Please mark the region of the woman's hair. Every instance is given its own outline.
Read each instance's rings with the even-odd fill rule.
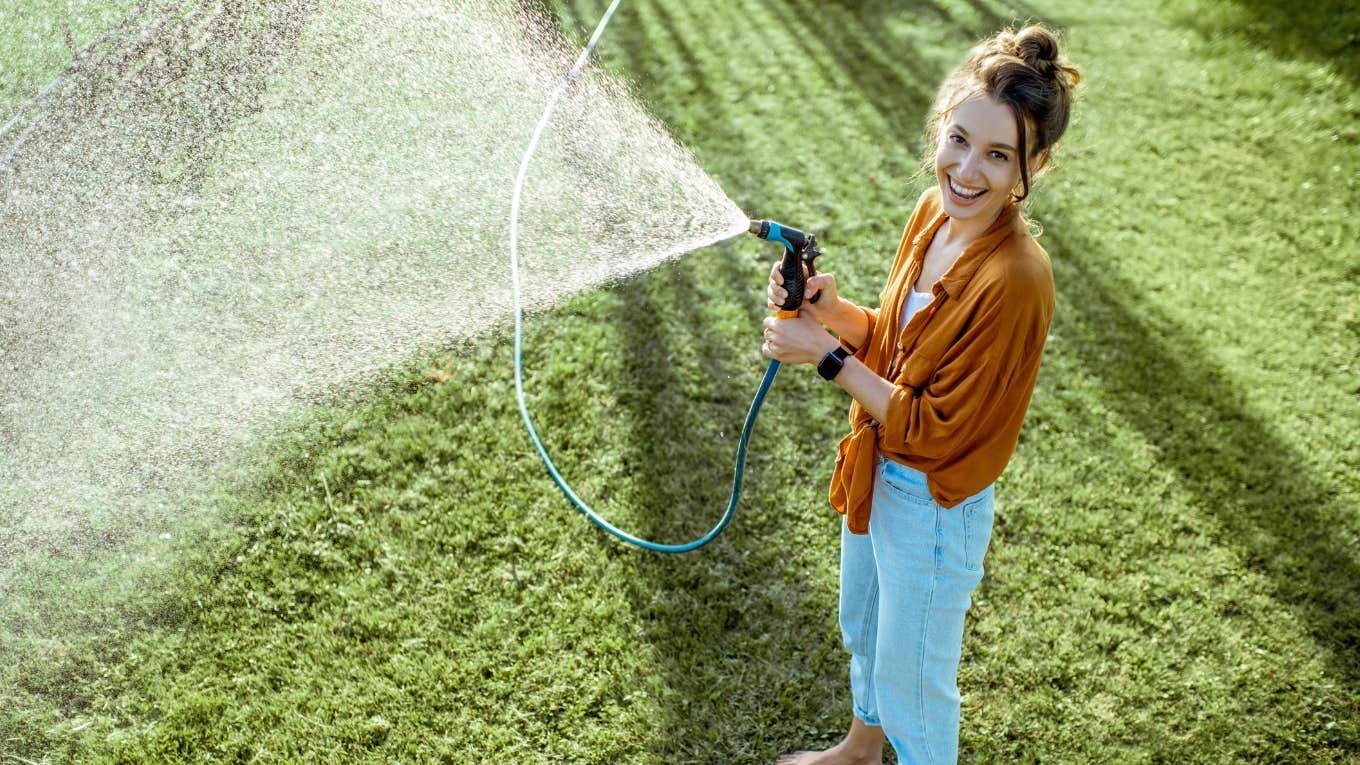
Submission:
[[[964,61],[941,85],[927,127],[923,172],[933,175],[940,131],[946,117],[959,105],[975,95],[983,94],[1009,107],[1015,116],[1018,132],[1022,190],[1016,201],[1028,197],[1031,178],[1039,176],[1051,163],[1047,161],[1031,176],[1030,161],[1055,146],[1068,125],[1073,92],[1081,78],[1079,72],[1060,56],[1057,35],[1042,25],[1026,25],[1017,32],[1007,28],[975,46]]]

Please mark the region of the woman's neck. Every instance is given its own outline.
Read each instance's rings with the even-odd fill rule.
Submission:
[[[992,215],[985,219],[971,219],[961,220],[947,216],[939,235],[942,239],[942,243],[946,248],[962,250],[984,234],[1009,207],[1009,203],[1000,208]]]

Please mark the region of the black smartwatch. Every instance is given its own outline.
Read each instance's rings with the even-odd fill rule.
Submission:
[[[817,370],[821,377],[827,380],[833,380],[842,369],[844,364],[844,359],[852,353],[843,345],[838,345],[836,348],[826,354],[817,366]]]

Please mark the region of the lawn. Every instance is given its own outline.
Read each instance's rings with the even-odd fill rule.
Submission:
[[[1020,447],[997,488],[997,524],[963,643],[963,763],[1344,763],[1360,761],[1360,165],[1360,25],[1340,1],[1298,16],[1252,0],[996,2],[992,0],[625,0],[597,50],[601,66],[624,81],[746,212],[816,231],[844,295],[872,304],[916,195],[921,128],[935,85],[976,39],[1014,20],[1040,19],[1058,28],[1087,81],[1056,172],[1037,185],[1030,210],[1054,265],[1059,305]],[[743,503],[725,535],[699,552],[672,558],[625,547],[585,522],[547,479],[515,410],[509,317],[481,334],[405,364],[345,403],[315,407],[261,449],[263,466],[209,498],[213,522],[157,549],[161,562],[134,576],[88,577],[79,560],[43,562],[33,591],[4,593],[9,626],[26,598],[61,593],[80,631],[1,634],[0,762],[769,763],[782,751],[834,743],[850,722],[846,658],[836,626],[838,519],[825,497],[848,399],[804,367],[781,372],[754,434]],[[763,368],[758,339],[771,247],[747,237],[703,250],[528,318],[526,364],[531,405],[548,447],[578,491],[630,530],[670,542],[707,530],[725,504],[739,427]],[[97,38],[134,4],[0,0],[0,117],[58,73],[66,54],[61,23],[10,25],[8,21],[69,16],[76,47]],[[548,2],[568,38],[583,41],[606,2]]]

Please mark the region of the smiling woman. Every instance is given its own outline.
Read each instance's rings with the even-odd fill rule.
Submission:
[[[1055,35],[1039,25],[1004,31],[976,46],[940,88],[928,127],[931,149],[926,159],[940,185],[923,193],[905,229],[879,309],[860,307],[838,296],[833,274],[810,277],[805,293],[823,292],[818,304],[803,303],[799,318],[765,320],[765,354],[788,363],[817,363],[824,355],[849,356],[836,372],[824,374],[851,394],[850,433],[840,444],[829,501],[842,514],[840,623],[849,652],[854,718],[848,737],[834,749],[786,756],[780,763],[804,765],[881,762],[883,741],[889,740],[903,763],[951,763],[957,760],[960,702],[956,679],[966,612],[981,578],[994,515],[993,486],[1013,454],[1037,375],[1055,304],[1051,264],[1019,211],[1033,177],[1047,166],[1050,151],[1065,129],[1078,72],[1060,61]],[[781,306],[786,294],[777,264],[771,275],[770,308]],[[840,335],[833,339],[817,322]]]
[[[988,136],[978,136],[972,141],[986,151],[995,168],[1008,168],[1019,174],[1020,192],[1013,197],[1020,202],[1028,196],[1031,181],[1048,168],[1048,152],[1067,129],[1073,90],[1080,81],[1079,71],[1060,60],[1055,36],[1038,25],[1025,28],[1018,33],[1003,32],[972,49],[966,62],[952,73],[941,86],[927,127],[929,148],[922,172],[935,171],[942,188],[947,187],[940,171],[941,154],[957,157],[956,151],[970,144],[965,124],[993,125],[1001,132]],[[988,108],[1004,109],[1006,113],[966,113]],[[980,107],[973,102],[991,102]]]

